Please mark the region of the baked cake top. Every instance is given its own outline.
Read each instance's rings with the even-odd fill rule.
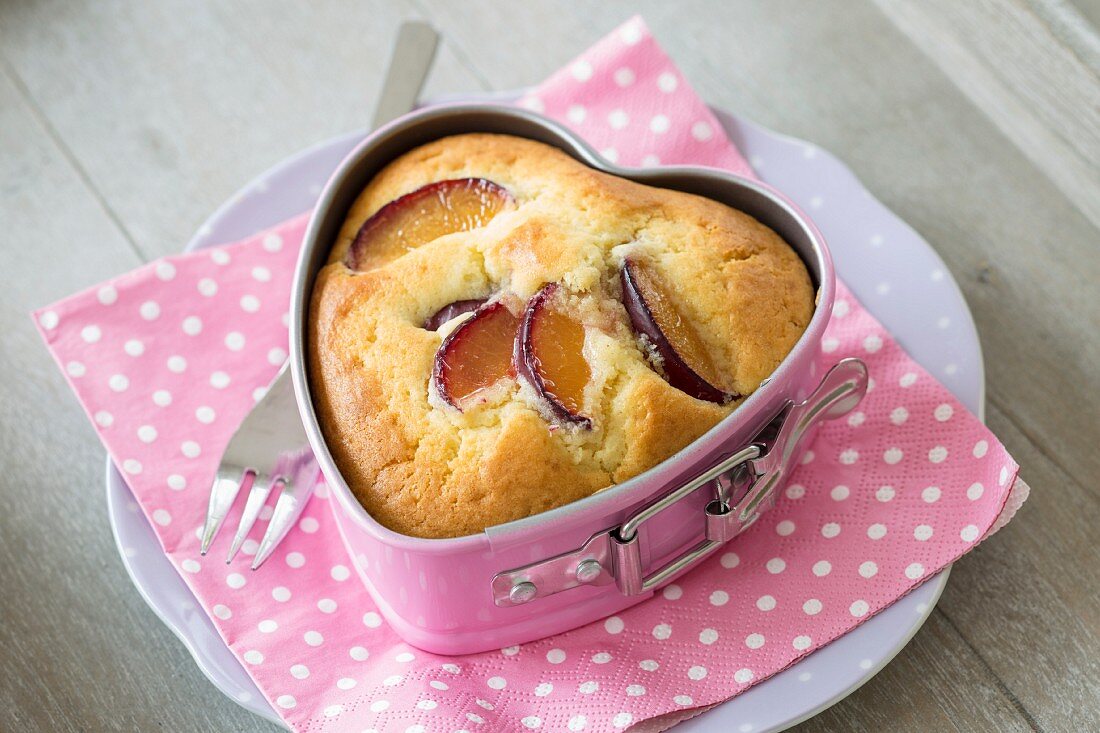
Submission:
[[[439,139],[404,154],[379,173],[355,201],[312,292],[309,340],[310,379],[320,423],[337,465],[364,508],[385,526],[410,535],[435,538],[460,536],[566,504],[638,474],[677,452],[724,418],[777,367],[809,323],[814,307],[813,287],[803,262],[776,233],[745,213],[702,197],[650,187],[594,170],[550,146],[510,135],[470,134]]]

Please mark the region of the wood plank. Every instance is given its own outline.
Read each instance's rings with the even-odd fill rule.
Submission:
[[[985,349],[990,400],[1007,412],[993,428],[1016,437],[1009,447],[1020,452],[1026,475],[1037,488],[1030,507],[1007,533],[961,563],[944,608],[974,585],[970,575],[1006,579],[1001,563],[1022,576],[969,601],[983,613],[957,613],[960,635],[982,653],[999,642],[994,634],[1002,617],[1051,618],[1042,628],[1058,642],[1044,650],[1045,672],[1036,679],[1023,670],[1034,638],[1014,636],[1010,653],[990,654],[992,674],[1008,678],[1007,696],[1018,695],[1021,707],[1056,729],[1074,727],[1068,712],[1076,695],[1091,692],[1078,680],[1092,672],[1087,653],[1095,654],[1096,606],[1087,589],[1096,587],[1096,533],[1083,518],[1097,515],[1097,491],[1089,478],[1099,466],[1095,449],[1100,386],[1097,343],[1080,336],[1100,326],[1099,259],[1095,257],[1096,228],[970,100],[875,11],[850,4],[799,4],[795,14],[791,5],[711,7],[703,20],[683,8],[645,7],[648,22],[703,96],[784,131],[818,141],[844,158],[882,199],[926,236],[946,259],[973,308]],[[463,45],[471,60],[492,83],[516,83],[517,71],[538,60],[524,56],[508,69],[499,69],[499,50]],[[586,31],[568,19],[555,43],[567,47],[561,61],[619,20],[597,16]],[[951,681],[937,691],[947,705],[964,708],[968,703]],[[1064,481],[1046,481],[1046,468],[1061,467]],[[736,58],[722,64],[724,44],[736,47]],[[870,707],[890,704],[880,695]],[[446,13],[443,2],[432,7]]]
[[[147,258],[177,252],[211,211],[258,173],[315,142],[368,124],[399,22],[418,14],[403,4],[310,4],[290,0],[226,3],[177,1],[123,4],[48,4],[25,1],[4,4],[0,46],[14,69]],[[479,88],[479,81],[467,72],[445,42],[439,52],[426,93]]]
[[[12,486],[35,486],[42,498],[6,517],[0,537],[1,611],[17,622],[0,626],[0,648],[17,659],[10,685],[0,686],[0,727],[18,729],[270,729],[216,694],[176,642],[129,590],[100,509],[53,538],[38,536],[89,491],[99,507],[101,452],[23,316],[30,307],[133,266],[141,258],[175,251],[213,206],[260,170],[308,143],[366,121],[395,26],[402,17],[432,17],[448,34],[431,85],[439,91],[534,84],[633,12],[627,3],[492,3],[472,13],[468,5],[416,0],[415,7],[278,3],[47,4],[22,1],[0,6],[0,48],[41,114],[40,122],[6,80],[0,80],[1,214],[12,243],[94,241],[103,245],[74,247],[60,268],[50,247],[22,248],[1,298],[9,338],[0,351],[4,372],[29,375],[0,396],[14,417],[0,421],[12,465]],[[1091,480],[1100,466],[1094,415],[1100,414],[1100,343],[1083,337],[1100,327],[1100,265],[1088,191],[1064,191],[1094,151],[1094,136],[1051,141],[1049,130],[1078,129],[1061,103],[1038,109],[1046,93],[1033,74],[1071,71],[1053,90],[1079,90],[1082,69],[1065,56],[1067,47],[1091,70],[1091,30],[1067,21],[1059,2],[1014,3],[1003,36],[1029,42],[1036,69],[1022,68],[1000,36],[960,49],[956,34],[920,7],[878,11],[865,2],[645,5],[641,8],[657,35],[704,97],[771,126],[820,143],[849,163],[876,194],[932,241],[959,278],[982,333],[989,372],[992,425],[1022,461],[1036,494],[1015,524],[960,564],[938,615],[895,662],[846,702],[805,725],[805,729],[1017,729],[1029,719],[1051,729],[1085,729],[1095,718],[1098,609],[1088,590],[1097,588],[1097,490]],[[1022,123],[1002,95],[1020,77],[1030,102]],[[1001,88],[991,100],[971,95],[983,73]],[[989,5],[945,10],[973,22]],[[79,561],[60,556],[57,536],[80,549]],[[944,37],[971,60],[956,70]],[[1043,166],[1070,155],[1069,173]],[[486,15],[500,31],[486,39]],[[58,466],[59,445],[71,459]]]
[[[1100,28],[1100,0],[1070,0],[1069,4],[1072,9],[1089,21],[1094,30]],[[1062,3],[1054,2],[1053,5],[1061,7]]]
[[[0,690],[0,729],[7,730],[263,730],[255,718],[216,693],[169,630],[157,620],[132,587],[115,548],[103,501],[103,450],[33,328],[28,311],[141,264],[138,257],[92,191],[19,92],[5,69],[0,75],[0,219],[4,224],[5,287],[0,288],[0,326],[5,334],[0,349],[0,373],[18,378],[0,380],[0,441],[3,445],[6,498],[0,534],[0,647],[6,667]]]
[[[1014,706],[997,679],[970,649],[942,614],[935,611],[921,630],[891,663],[861,688],[841,702],[793,729],[799,733],[826,733],[830,731],[948,731],[1026,731],[1030,729],[1027,718]]]
[[[817,142],[842,158],[877,196],[925,236],[947,262],[973,310],[985,352],[990,396],[1008,408],[1023,430],[1080,484],[1096,492],[1088,478],[1100,472],[1095,415],[1100,413],[1100,340],[1082,337],[1100,328],[1098,231],[1073,203],[936,67],[872,6],[848,2],[728,4],[706,8],[653,2],[640,7],[654,32],[704,98],[776,129]],[[629,14],[621,4],[566,5],[555,24],[537,17],[526,20],[512,3],[493,8],[515,37],[515,46],[479,43],[477,31],[462,24],[460,9],[448,2],[423,0],[453,33],[456,43],[494,87],[530,85],[588,45]],[[546,60],[547,48],[559,48],[554,60]],[[946,364],[930,366],[943,377]]]
[[[977,0],[961,3],[949,0],[915,3],[898,0],[875,0],[882,10],[994,123],[1095,224],[1100,227],[1100,48],[1089,22],[1066,5],[1057,6],[1057,12],[1040,13],[1035,10],[1050,5],[1029,3],[1024,0]]]
[[[1027,468],[1033,494],[1014,522],[958,562],[938,607],[1032,716],[1040,728],[1048,730],[1100,730],[1100,611],[1097,606],[1100,583],[1100,527],[1088,518],[1097,517],[1097,504],[1091,495],[1073,487],[1073,481],[1028,440],[997,406],[991,406],[988,422]]]
[[[13,284],[0,293],[5,309],[4,373],[29,375],[17,385],[0,385],[0,397],[8,408],[1,428],[12,466],[11,485],[38,487],[42,500],[21,505],[5,517],[0,546],[4,593],[0,647],[15,664],[0,694],[0,728],[66,730],[276,730],[220,695],[199,671],[184,648],[132,590],[115,548],[102,506],[102,450],[25,317],[31,308],[129,269],[145,259],[176,251],[214,206],[263,168],[317,140],[367,123],[396,26],[410,11],[361,7],[347,25],[332,5],[324,17],[303,18],[301,4],[199,8],[140,5],[127,8],[95,6],[48,7],[6,4],[0,13],[0,48],[15,61],[8,72],[29,89],[42,118],[40,126],[9,82],[0,93],[4,141],[20,140],[19,156],[4,144],[0,213],[11,242],[86,242],[65,252],[66,268],[56,267],[57,248],[40,245],[20,254]],[[478,86],[443,47],[428,92]],[[233,100],[242,100],[262,118],[287,122],[254,126]],[[90,491],[95,511],[73,515],[69,508]],[[57,466],[58,446],[65,446],[68,463]],[[75,526],[59,526],[58,517],[70,516]],[[64,147],[64,155],[51,146],[50,134]]]

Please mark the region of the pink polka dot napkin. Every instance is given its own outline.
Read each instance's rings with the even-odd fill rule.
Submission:
[[[999,442],[947,390],[908,357],[876,320],[841,286],[829,331],[829,363],[851,354],[866,359],[874,383],[863,404],[846,419],[827,424],[775,508],[729,547],[648,601],[612,618],[545,640],[477,655],[447,659],[407,646],[387,627],[359,581],[334,527],[326,487],[321,483],[297,527],[260,572],[247,571],[255,541],[228,567],[219,553],[201,558],[198,538],[212,477],[228,439],[287,356],[286,314],[294,261],[306,221],[304,215],[234,244],[159,261],[34,313],[43,337],[173,563],[227,643],[288,726],[296,730],[452,731],[661,729],[741,692],[858,625],[961,556],[1010,518],[1025,494],[1014,462]],[[613,159],[629,164],[696,163],[752,174],[713,117],[638,20],[633,19],[545,83],[521,102],[569,124]]]

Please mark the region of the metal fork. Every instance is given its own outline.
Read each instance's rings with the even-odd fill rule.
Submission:
[[[267,559],[301,514],[312,492],[317,475],[317,465],[308,443],[296,405],[288,362],[283,367],[262,398],[246,417],[231,439],[224,453],[211,489],[207,515],[202,535],[201,552],[205,556],[240,491],[246,484],[249,489],[247,500],[226,560],[229,564],[237,554],[273,490],[278,486],[282,487],[269,524],[250,567],[255,570]]]
[[[231,439],[222,458],[212,487],[201,542],[201,554],[205,556],[241,489],[248,485],[248,497],[226,561],[230,563],[239,551],[272,492],[278,486],[283,487],[250,568],[255,571],[267,559],[297,521],[312,493],[318,469],[303,428],[295,401],[288,361],[284,365],[262,398],[246,417]],[[412,21],[401,26],[391,57],[373,120],[373,127],[377,128],[408,111],[414,106],[430,67],[438,41],[438,33],[427,23]]]

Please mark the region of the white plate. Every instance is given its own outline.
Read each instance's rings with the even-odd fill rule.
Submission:
[[[783,191],[813,217],[830,245],[840,277],[917,361],[937,377],[975,414],[984,414],[984,369],[976,330],[965,300],[941,259],[919,235],[875,199],[840,161],[814,145],[775,133],[740,118],[715,110],[731,138],[764,180]],[[947,569],[864,624],[773,677],[677,728],[685,733],[779,731],[828,708],[867,681],[903,648],[930,614],[948,578]],[[169,561],[118,472],[108,460],[107,493],[109,516],[126,569],[146,602],[188,648],[200,668],[219,690],[246,708],[276,723],[279,719],[215,629]],[[367,133],[360,131],[326,141],[286,160],[253,180],[218,209],[200,229],[186,248],[192,250],[240,239],[311,208],[322,185],[345,155]],[[508,100],[518,95],[513,92],[461,98],[465,101]]]

